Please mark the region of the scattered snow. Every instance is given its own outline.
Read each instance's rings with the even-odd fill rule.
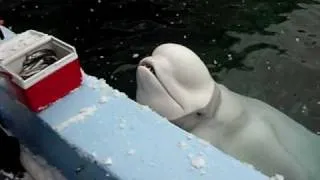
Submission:
[[[205,175],[206,173],[206,171],[202,169],[200,171],[200,175]]]
[[[199,144],[201,144],[207,147],[208,146],[211,144],[207,141],[202,139],[197,140],[201,143]]]
[[[284,180],[285,179],[282,175],[278,174],[275,175],[271,177],[270,176],[270,180]]]
[[[101,96],[100,100],[99,101],[100,104],[103,104],[107,102],[108,101],[108,97],[106,96]]]
[[[202,156],[196,156],[191,158],[191,163],[193,167],[197,169],[201,169],[205,167],[206,166],[206,162]]]
[[[133,149],[130,149],[128,152],[128,155],[133,155],[137,152]]]
[[[141,105],[140,103],[138,106],[141,110],[146,111],[151,111],[150,107],[146,105]]]
[[[187,137],[188,140],[192,140],[193,138],[194,137],[190,134],[188,134]]]
[[[89,116],[93,115],[97,109],[97,108],[94,104],[93,106],[84,108],[81,109],[78,114],[61,123],[57,126],[54,128],[58,131],[60,131],[64,129],[70,125],[71,124],[80,122],[85,120],[86,117]]]
[[[178,145],[181,149],[184,149],[188,147],[188,144],[186,142],[182,141],[180,141]]]
[[[121,92],[116,89],[113,89],[113,95],[117,97],[127,97],[127,95],[125,93]]]
[[[104,162],[105,164],[109,166],[113,164],[113,162],[111,158],[109,156]]]
[[[120,129],[124,129],[126,125],[125,123],[120,123],[119,126]]]

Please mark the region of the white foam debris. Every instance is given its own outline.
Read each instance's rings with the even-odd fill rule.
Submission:
[[[270,177],[270,180],[284,180],[285,179],[282,175],[278,174],[273,175],[275,176]]]
[[[206,166],[206,162],[202,156],[196,156],[191,158],[191,163],[193,167],[197,169],[201,169],[205,167]]]
[[[183,38],[186,39],[187,37],[187,35],[184,35]]]
[[[61,123],[57,126],[54,128],[58,131],[60,131],[62,130],[69,126],[71,124],[80,122],[84,121],[87,116],[90,116],[94,114],[97,109],[98,108],[94,105],[89,107],[83,108],[81,109],[78,114]]]
[[[178,146],[182,149],[184,149],[188,147],[188,144],[186,142],[182,141],[181,140],[178,144]]]
[[[300,38],[296,38],[296,40],[295,38],[296,42],[300,42]]]
[[[320,105],[320,101],[318,101],[317,104]]]
[[[89,9],[90,12],[94,12],[95,10],[92,8]]]
[[[306,105],[303,105],[302,107],[302,111],[300,111],[304,114],[308,114],[308,109]]]
[[[231,61],[233,59],[231,54],[226,55],[228,56],[228,60]]]
[[[108,97],[106,96],[101,96],[99,100],[99,103],[102,104],[106,103],[108,101]]]
[[[320,131],[319,131],[317,132],[315,133],[319,135],[320,135]]]
[[[97,0],[97,4],[98,2],[100,5],[101,1],[102,0]]]
[[[133,155],[137,152],[135,151],[137,150],[131,149],[128,151],[128,155]]]
[[[137,53],[135,53],[131,56],[134,58],[138,58],[139,56],[139,54]]]
[[[109,157],[104,161],[104,165],[105,164],[109,166],[113,164],[112,158],[110,157]]]

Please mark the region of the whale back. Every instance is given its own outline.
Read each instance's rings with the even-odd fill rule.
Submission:
[[[320,177],[320,137],[307,129],[283,113],[279,111],[271,106],[259,100],[250,98],[246,98],[244,103],[246,103],[249,111],[256,114],[268,124],[272,129],[274,134],[279,142],[292,157],[305,169],[310,177],[310,179],[315,180]]]

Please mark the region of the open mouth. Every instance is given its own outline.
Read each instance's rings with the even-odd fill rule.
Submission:
[[[143,66],[147,68],[152,74],[156,76],[156,73],[152,65],[149,63],[145,61],[144,61],[139,65],[142,66]]]

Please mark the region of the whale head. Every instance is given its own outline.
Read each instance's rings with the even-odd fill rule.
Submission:
[[[199,57],[192,51],[186,47],[178,44],[166,43],[155,48],[151,56],[143,58],[139,63],[136,74],[137,78],[137,84],[136,101],[141,104],[147,105],[152,109],[169,120],[174,121],[185,116],[200,115],[202,109],[206,107],[210,101],[214,91],[215,83],[205,65]]]

